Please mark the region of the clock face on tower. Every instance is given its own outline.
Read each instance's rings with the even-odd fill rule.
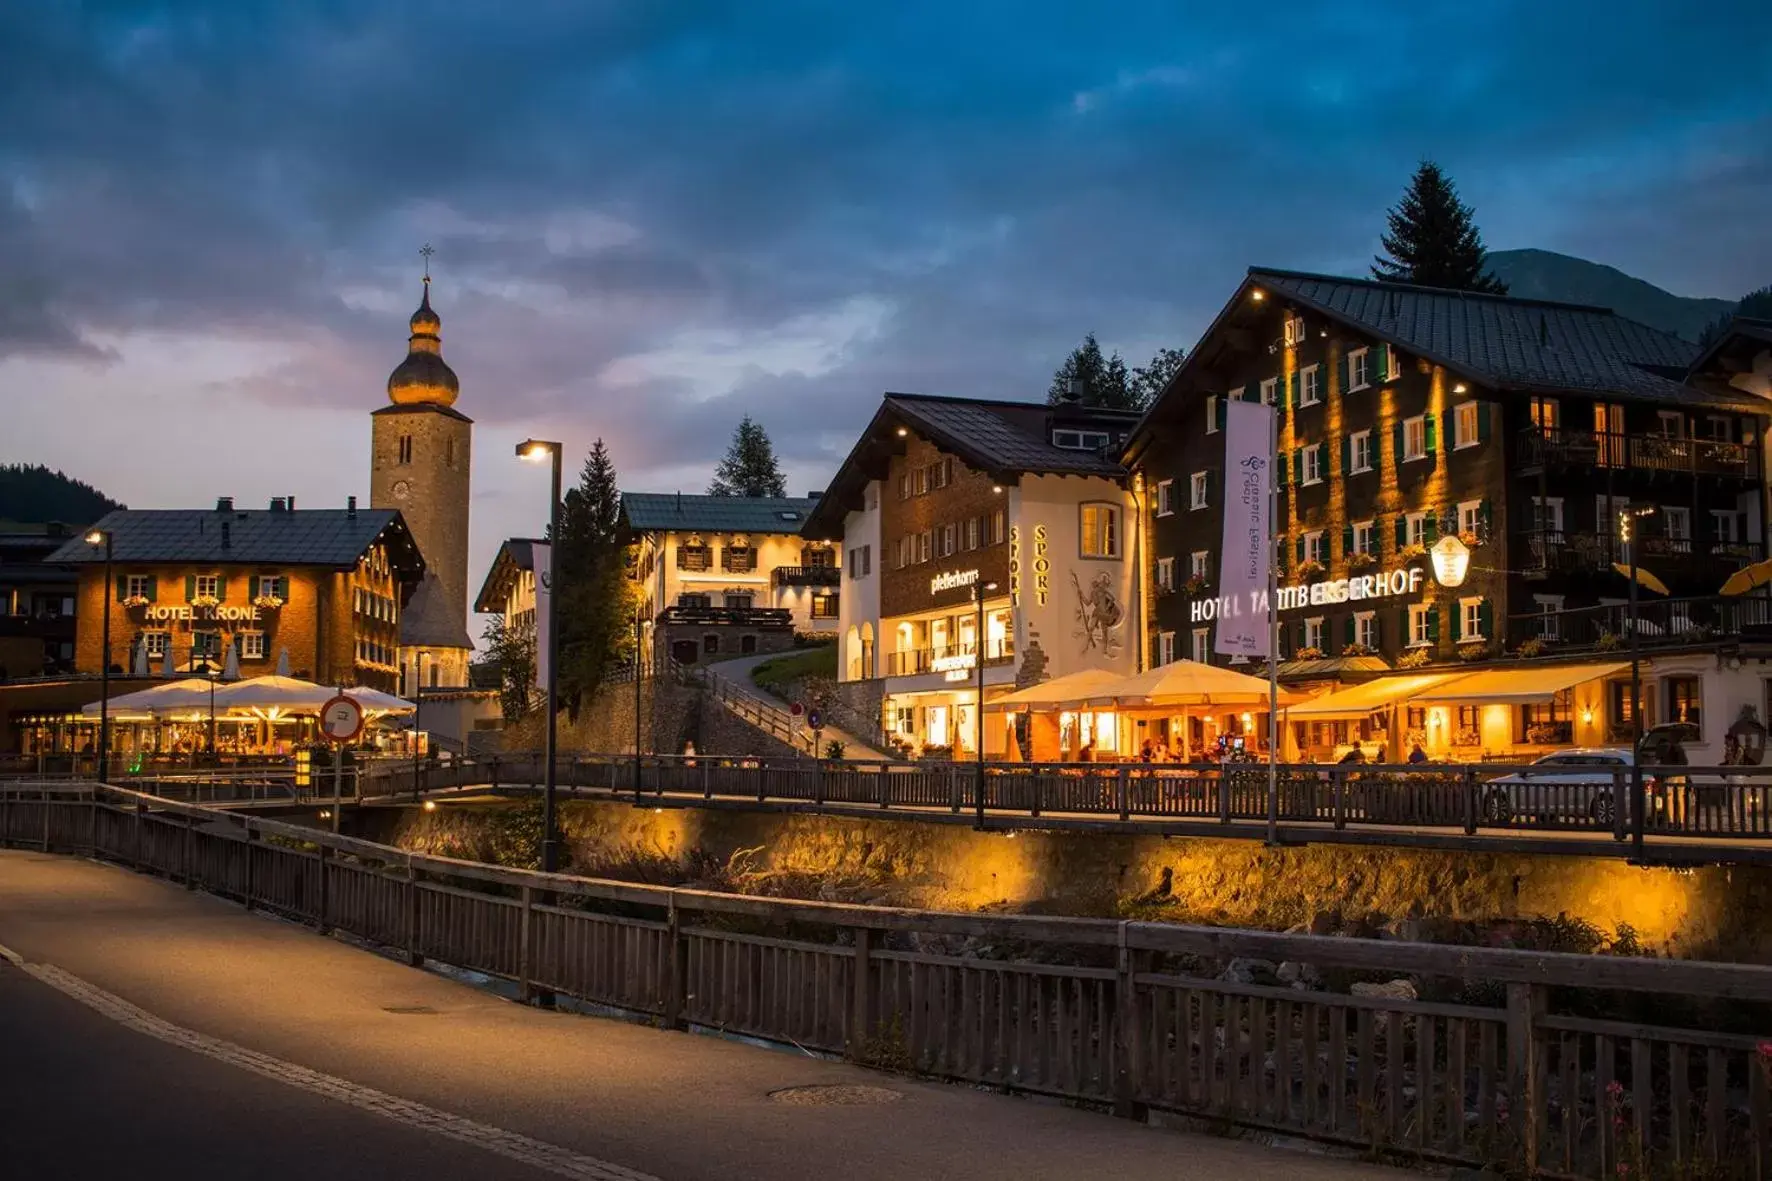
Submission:
[[[406,480],[402,479],[395,482],[392,486],[392,492],[395,498],[403,501],[407,499],[410,493],[411,488],[410,483]]]

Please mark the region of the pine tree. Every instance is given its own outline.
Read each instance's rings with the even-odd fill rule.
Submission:
[[[1734,308],[1720,316],[1706,327],[1699,341],[1701,347],[1708,348],[1727,331],[1732,320],[1736,316],[1764,319],[1772,319],[1772,284],[1750,293],[1742,298]]]
[[[612,668],[631,658],[633,584],[627,577],[628,550],[621,526],[620,497],[615,468],[602,439],[597,439],[581,470],[578,486],[566,492],[562,504],[560,536],[552,559],[559,602],[559,676],[562,699],[574,713],[582,702],[595,694]]]
[[[706,491],[709,495],[731,497],[785,497],[786,482],[768,437],[762,426],[746,415],[736,430],[727,454],[716,470],[715,478]]]
[[[1117,352],[1110,357],[1105,357],[1093,333],[1088,333],[1083,344],[1074,349],[1054,374],[1048,393],[1048,404],[1056,405],[1069,400],[1074,380],[1081,404],[1116,409],[1139,409],[1132,390],[1132,379],[1123,360]]]
[[[1486,251],[1471,208],[1459,200],[1453,181],[1432,161],[1422,161],[1399,205],[1388,211],[1389,232],[1380,237],[1387,255],[1375,258],[1371,274],[1378,279],[1453,290],[1506,294],[1506,285],[1485,271]]]
[[[1159,397],[1173,375],[1180,368],[1185,356],[1183,349],[1159,348],[1148,365],[1134,369],[1132,373],[1131,390],[1132,399],[1136,408],[1142,410],[1147,409]]]

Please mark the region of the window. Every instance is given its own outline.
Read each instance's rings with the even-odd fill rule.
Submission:
[[[222,637],[219,631],[197,631],[192,634],[192,653],[194,658],[220,658],[222,651]]]
[[[1560,618],[1564,604],[1564,596],[1556,595],[1538,595],[1534,594],[1533,598],[1539,626],[1539,636],[1546,640],[1560,640]]]
[[[914,475],[914,486],[915,494],[919,496],[927,494],[929,490],[929,468],[925,466],[916,469]]]
[[[1460,640],[1476,640],[1485,638],[1484,615],[1484,600],[1480,597],[1459,599]]]
[[[1374,530],[1375,522],[1370,520],[1353,523],[1351,527],[1351,552],[1370,555],[1374,554]]]
[[[1662,510],[1665,534],[1670,551],[1680,553],[1690,553],[1691,523],[1690,508],[1683,506],[1664,506]]]
[[[969,551],[979,549],[982,532],[982,519],[974,517],[967,520],[964,524],[963,548]]]
[[[1432,608],[1428,605],[1413,605],[1408,608],[1408,647],[1423,647],[1432,644]]]
[[[412,439],[411,435],[401,435],[398,442],[398,464],[411,464],[413,453]]]
[[[1245,387],[1237,387],[1226,392],[1226,401],[1244,401]]]
[[[942,557],[952,556],[957,550],[958,536],[958,530],[956,525],[950,523],[941,527],[940,533]]]
[[[932,531],[924,530],[917,537],[917,562],[926,563],[931,560],[933,536]]]
[[[1305,561],[1315,561],[1321,563],[1327,562],[1325,540],[1325,533],[1319,530],[1306,533],[1303,538],[1303,552]]]
[[[1405,419],[1403,423],[1403,454],[1400,459],[1406,461],[1424,458],[1427,454],[1426,417],[1422,415]]]
[[[720,650],[720,638],[718,634],[714,633],[709,633],[704,635],[703,640],[703,650],[705,654],[717,654]]]
[[[125,597],[151,599],[152,581],[148,575],[130,575],[126,577]]]
[[[1094,450],[1105,446],[1111,441],[1108,432],[1061,429],[1053,431],[1052,440],[1054,446],[1065,449],[1080,450]]]
[[[1404,541],[1406,546],[1425,546],[1427,542],[1426,528],[1427,524],[1427,514],[1423,512],[1413,512],[1405,515]]]
[[[1200,510],[1208,507],[1208,472],[1193,472],[1190,478],[1190,510]]]
[[[1728,417],[1711,415],[1706,417],[1705,421],[1708,438],[1714,441],[1729,442],[1733,440],[1732,423]]]
[[[289,596],[289,585],[287,576],[257,575],[252,578],[251,588],[253,598],[271,597],[287,603]]]
[[[824,593],[816,593],[811,596],[810,617],[814,619],[835,619],[839,617],[839,595]]]
[[[1369,350],[1364,347],[1349,351],[1348,357],[1349,391],[1364,389],[1370,384],[1371,376]]]
[[[723,594],[723,606],[729,609],[749,611],[753,605],[754,597],[752,593],[747,591],[741,592],[728,591]]]
[[[1702,721],[1701,678],[1694,676],[1669,676],[1664,679],[1667,721],[1685,723],[1700,728]]]
[[[1190,577],[1204,579],[1208,577],[1210,556],[1209,551],[1193,551],[1190,555]]]
[[[677,551],[677,565],[679,569],[694,571],[706,571],[710,565],[710,551],[706,545],[699,543],[678,544]]]
[[[1659,431],[1663,437],[1671,439],[1683,439],[1685,435],[1685,418],[1682,412],[1662,410],[1657,412]]]
[[[1321,483],[1324,477],[1324,444],[1318,443],[1302,448],[1302,484],[1312,485]]]
[[[262,631],[245,631],[238,634],[240,650],[239,655],[241,660],[261,660],[266,658],[266,634]]]
[[[1457,508],[1458,520],[1458,531],[1462,534],[1480,534],[1483,501],[1479,500],[1458,502]]]
[[[1303,641],[1302,648],[1314,648],[1319,651],[1323,651],[1324,629],[1325,618],[1320,616],[1306,619],[1303,624]]]
[[[1216,433],[1219,429],[1218,420],[1220,398],[1216,395],[1208,395],[1205,399],[1206,423],[1206,434]]]
[[[1119,507],[1110,504],[1097,502],[1083,504],[1080,509],[1080,528],[1081,556],[1087,558],[1117,558],[1119,554]]]
[[[915,541],[913,535],[904,535],[899,538],[897,545],[897,568],[903,569],[913,564],[915,557]]]
[[[455,447],[453,438],[445,441],[445,460],[446,466],[453,467],[455,459]]]
[[[1321,383],[1321,370],[1319,365],[1313,364],[1303,368],[1300,373],[1300,406],[1310,406],[1320,404],[1322,400]]]
[[[822,546],[803,548],[802,555],[802,565],[811,568],[829,568],[835,564],[834,552],[828,547]]]
[[[1366,611],[1354,614],[1354,639],[1356,643],[1375,652],[1378,646],[1376,612]]]
[[[1468,401],[1458,404],[1454,409],[1454,420],[1455,450],[1474,446],[1481,441],[1480,405],[1477,401]]]
[[[1192,630],[1191,639],[1191,658],[1194,662],[1205,664],[1210,662],[1210,628],[1198,628]]]
[[[710,594],[684,592],[677,595],[677,606],[681,608],[698,609],[705,609],[711,607],[711,598]]]
[[[1260,381],[1259,386],[1260,402],[1265,405],[1274,405],[1276,398],[1278,378],[1269,378]]]
[[[1156,516],[1167,516],[1173,514],[1173,480],[1162,480],[1156,484]]]
[[[952,482],[952,457],[943,457],[937,464],[933,465],[933,487],[938,488],[945,488]]]
[[[195,598],[207,598],[220,600],[221,594],[221,578],[217,575],[197,575],[193,581],[194,592]]]
[[[1158,634],[1157,664],[1162,665],[1172,663],[1175,659],[1175,633],[1171,631],[1163,631]]]
[[[1553,432],[1560,426],[1560,405],[1556,399],[1539,397],[1534,397],[1530,405],[1530,415],[1533,425],[1546,435]]]
[[[1362,473],[1372,471],[1373,465],[1372,431],[1362,430],[1349,435],[1349,473]]]
[[[1160,589],[1165,591],[1174,589],[1174,560],[1171,556],[1157,559],[1155,573],[1156,586]]]
[[[997,509],[991,517],[990,540],[989,544],[995,545],[1004,543],[1006,536],[1006,510]]]
[[[859,547],[851,548],[848,553],[849,576],[853,579],[865,578],[871,575],[871,546],[866,545]]]
[[[1550,535],[1552,540],[1561,541],[1564,524],[1564,502],[1562,497],[1532,497],[1532,529],[1536,532],[1542,532]]]
[[[725,571],[742,573],[754,570],[756,565],[756,554],[754,549],[748,545],[732,544],[722,548],[722,566]]]
[[[1731,544],[1738,542],[1741,537],[1740,521],[1742,513],[1732,510],[1711,510],[1713,524],[1713,536],[1716,543]]]
[[[899,478],[899,495],[901,500],[909,500],[913,494],[912,475],[907,471],[902,473]]]
[[[143,632],[143,641],[148,658],[158,660],[164,658],[170,645],[170,633],[163,631]]]

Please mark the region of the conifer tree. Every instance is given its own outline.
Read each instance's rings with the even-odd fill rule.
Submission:
[[[1506,285],[1485,270],[1487,254],[1470,207],[1459,200],[1453,181],[1432,161],[1422,161],[1400,203],[1387,212],[1389,232],[1381,237],[1386,254],[1375,258],[1371,273],[1377,279],[1447,289],[1506,295]]]
[[[746,415],[736,430],[727,454],[716,470],[715,477],[707,491],[709,495],[733,497],[785,497],[786,482],[764,428]]]
[[[612,668],[631,658],[633,586],[627,575],[628,550],[621,525],[620,495],[614,465],[602,440],[597,439],[581,470],[578,486],[566,492],[562,502],[560,535],[552,559],[559,602],[558,609],[561,698],[574,713],[582,702],[596,692]]]
[[[1048,403],[1054,405],[1067,401],[1071,394],[1073,381],[1077,387],[1076,392],[1082,405],[1122,409],[1138,409],[1131,387],[1131,376],[1123,360],[1117,352],[1110,357],[1104,355],[1093,333],[1088,333],[1082,345],[1074,348],[1054,374],[1048,393]]]

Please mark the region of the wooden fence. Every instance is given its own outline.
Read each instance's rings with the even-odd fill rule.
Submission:
[[[1689,1176],[1772,1180],[1772,967],[1552,954],[1092,919],[954,914],[750,897],[550,875],[419,854],[306,828],[108,788],[0,785],[0,843],[102,857],[243,903],[400,950],[415,965],[428,958],[515,982],[526,996],[552,992],[648,1018],[665,1027],[730,1031],[934,1077],[1080,1101],[1132,1116],[1156,1109],[1423,1159],[1511,1166],[1564,1177]],[[1331,987],[1307,990],[1236,983],[1218,969],[1237,956],[1314,966]],[[1343,991],[1350,979],[1418,979],[1430,1000]]]

